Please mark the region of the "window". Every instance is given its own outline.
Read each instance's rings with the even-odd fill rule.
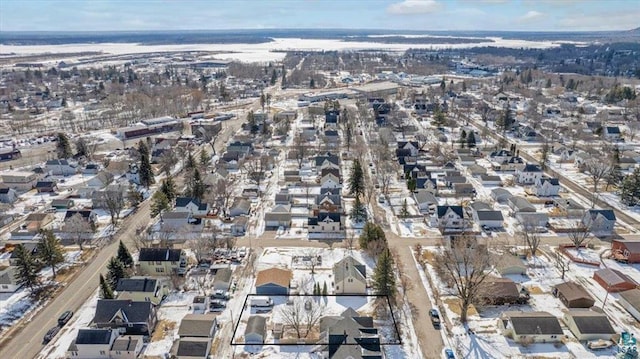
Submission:
[[[106,355],[105,351],[104,350],[100,350],[100,355]]]
[[[155,267],[156,273],[162,273],[164,272],[164,268],[160,267],[156,267],[156,269]]]
[[[121,355],[121,351],[116,351],[117,356],[118,355]]]
[[[2,289],[8,289],[8,285],[2,285]]]

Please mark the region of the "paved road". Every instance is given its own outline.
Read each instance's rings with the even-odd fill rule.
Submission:
[[[12,336],[0,352],[0,358],[33,358],[43,349],[42,340],[48,329],[56,325],[58,316],[66,310],[77,311],[89,298],[95,291],[98,286],[100,273],[106,273],[105,268],[110,258],[117,253],[118,241],[114,241],[102,249],[90,263],[86,265],[72,282],[53,299],[17,334]],[[121,230],[117,235],[118,239],[134,238],[135,230],[140,223],[149,223],[149,200],[140,205],[139,209],[132,215],[125,219],[121,225]]]

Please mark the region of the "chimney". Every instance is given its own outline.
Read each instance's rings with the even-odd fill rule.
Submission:
[[[347,336],[346,328],[343,333],[343,344],[347,344],[347,340],[348,334]]]

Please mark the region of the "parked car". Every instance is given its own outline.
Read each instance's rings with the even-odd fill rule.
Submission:
[[[61,329],[59,326],[55,326],[50,329],[49,330],[45,335],[43,339],[43,343],[45,344],[50,342],[56,335],[60,330]]]
[[[226,302],[222,300],[219,299],[215,299],[210,302],[210,311],[215,312],[219,311],[223,311],[226,307]]]
[[[268,307],[273,306],[273,301],[270,297],[266,296],[255,296],[251,298],[251,307]]]
[[[444,358],[447,359],[455,359],[455,356],[452,349],[448,348],[447,347],[444,351]]]
[[[434,328],[439,329],[441,323],[438,311],[435,309],[430,309],[429,314]]]
[[[230,293],[227,291],[221,290],[217,290],[213,292],[213,293],[210,297],[214,299],[219,299],[228,300],[230,297]]]
[[[73,317],[74,312],[69,310],[61,314],[59,318],[58,319],[58,324],[61,328],[62,327]]]

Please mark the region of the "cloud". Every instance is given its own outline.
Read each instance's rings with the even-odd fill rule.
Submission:
[[[405,15],[424,14],[436,12],[442,8],[441,4],[440,4],[434,0],[403,0],[402,2],[394,3],[388,6],[387,11],[388,13],[396,15]]]
[[[598,14],[591,14],[579,16],[568,16],[562,19],[558,22],[557,27],[562,30],[585,31],[616,31],[629,30],[638,27],[638,18],[640,18],[640,11],[629,11],[613,10],[615,11],[602,12]],[[603,19],[607,19],[607,21],[603,21]]]
[[[521,22],[522,21],[530,21],[535,20],[544,16],[544,14],[538,11],[532,10],[520,17]]]

